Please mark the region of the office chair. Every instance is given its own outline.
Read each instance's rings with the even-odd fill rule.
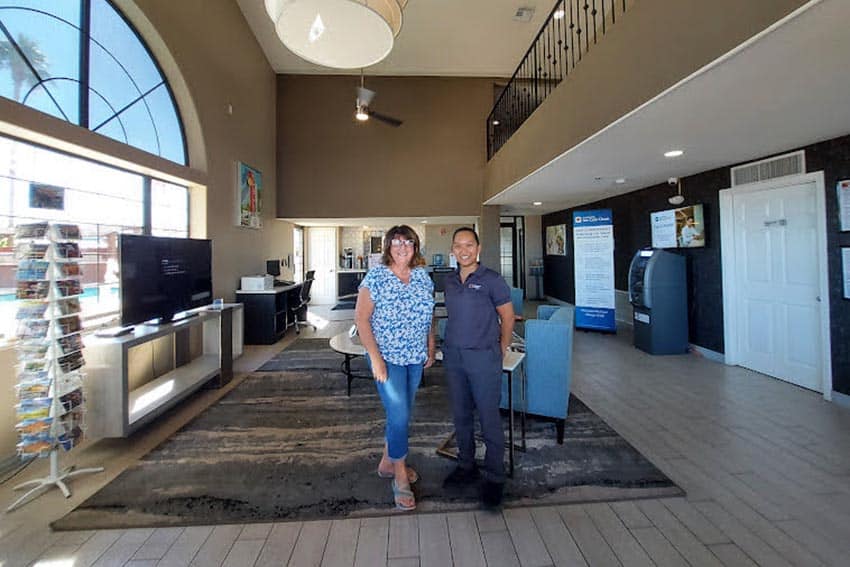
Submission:
[[[296,334],[300,334],[300,326],[312,327],[315,332],[317,330],[314,324],[310,323],[307,319],[307,307],[310,301],[310,292],[314,278],[315,271],[311,270],[307,272],[305,279],[301,287],[298,304],[293,310],[295,317],[295,326]]]

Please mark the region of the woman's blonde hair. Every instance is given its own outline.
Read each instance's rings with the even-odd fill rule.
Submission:
[[[390,251],[392,239],[398,237],[414,241],[414,252],[409,263],[410,268],[424,266],[426,262],[420,251],[420,240],[416,232],[409,225],[398,225],[390,228],[384,236],[382,257],[381,260],[384,265],[388,266],[392,265],[393,261]]]

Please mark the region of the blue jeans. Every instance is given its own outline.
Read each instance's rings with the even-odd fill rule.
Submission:
[[[409,423],[417,390],[421,381],[423,370],[423,364],[397,365],[385,361],[387,369],[387,380],[383,383],[376,381],[376,385],[386,413],[386,427],[385,434],[388,456],[393,462],[406,458],[408,451],[408,435]],[[371,361],[368,355],[365,356],[371,370]]]

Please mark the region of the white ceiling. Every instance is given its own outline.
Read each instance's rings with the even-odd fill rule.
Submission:
[[[388,58],[364,70],[367,75],[460,76],[479,77],[510,77],[554,5],[554,0],[408,0],[403,16],[402,27]],[[236,0],[244,16],[256,36],[272,67],[278,74],[345,74],[346,72],[309,63],[299,58],[282,45],[265,10],[263,0]],[[516,22],[513,17],[518,7],[530,7],[535,9],[531,22]]]
[[[502,214],[541,214],[662,183],[671,176],[681,177],[752,159],[850,133],[850,35],[845,28],[850,19],[850,0],[812,0],[803,8],[630,113],[491,199],[488,204],[503,205]],[[554,3],[549,0],[410,0],[405,11],[405,22],[396,45],[386,60],[367,70],[369,74],[402,75],[510,76]],[[299,60],[281,45],[265,12],[262,0],[237,0],[274,69],[281,73],[336,73]],[[525,24],[511,20],[518,6],[536,6],[533,22]],[[686,151],[682,158],[665,159],[662,152],[674,148]],[[625,184],[615,184],[616,178],[626,178]],[[543,201],[542,207],[531,206],[533,201]]]

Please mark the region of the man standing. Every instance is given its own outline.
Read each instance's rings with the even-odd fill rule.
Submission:
[[[508,285],[498,273],[478,263],[480,244],[478,236],[473,229],[465,227],[455,230],[451,248],[458,265],[458,270],[445,279],[445,302],[448,316],[444,345],[444,362],[447,374],[458,449],[458,467],[444,480],[444,488],[455,489],[477,482],[479,475],[475,462],[474,418],[473,413],[477,409],[486,451],[481,477],[481,502],[486,507],[500,506],[505,478],[504,461],[504,435],[499,408],[501,389],[503,356],[511,341],[514,322],[514,314]]]

